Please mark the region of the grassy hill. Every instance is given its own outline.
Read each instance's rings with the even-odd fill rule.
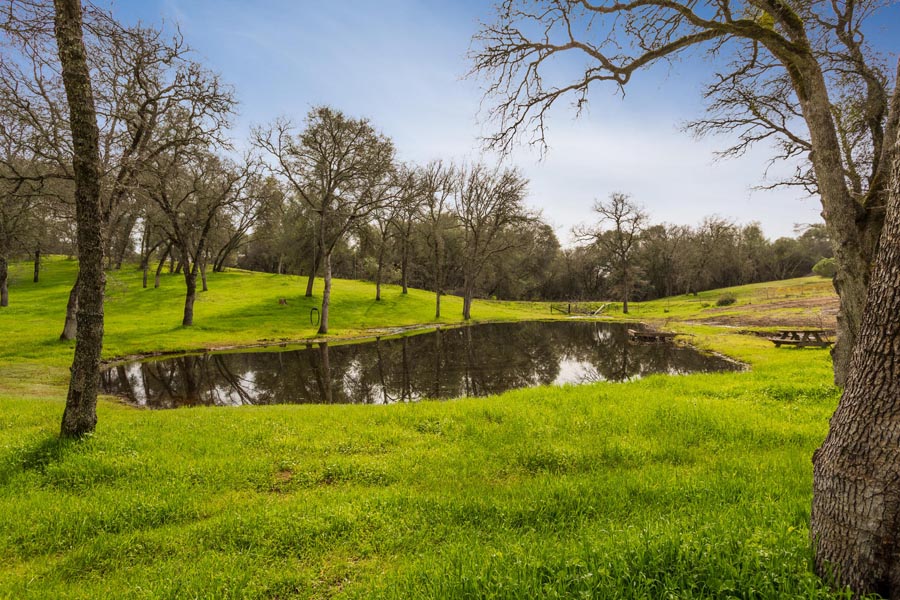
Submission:
[[[808,533],[812,452],[822,440],[837,399],[826,350],[775,349],[765,340],[708,324],[721,291],[636,305],[634,316],[669,321],[701,345],[750,363],[750,372],[651,377],[631,383],[532,388],[487,398],[388,406],[283,406],[144,411],[103,400],[96,434],[79,442],[57,441],[70,346],[56,341],[74,264],[59,259],[48,264],[40,284],[30,284],[25,265],[15,266],[10,308],[0,312],[0,562],[0,597],[21,598],[413,598],[605,598],[834,598],[811,572]],[[314,333],[302,279],[235,272],[213,275],[197,306],[196,328],[180,328],[182,281],[166,276],[161,290],[141,290],[137,273],[124,271],[110,275],[106,356],[308,337]],[[431,322],[433,295],[413,290],[407,298],[389,286],[384,303],[375,304],[373,285],[340,280],[335,287],[334,334],[361,335],[366,330]],[[731,314],[746,321],[798,292],[829,302],[827,288],[812,278],[741,288]],[[546,305],[478,301],[473,312],[477,319],[549,317]],[[453,321],[462,308],[457,299],[446,298],[446,313]]]

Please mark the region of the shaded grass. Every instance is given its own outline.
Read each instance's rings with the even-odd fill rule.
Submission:
[[[419,598],[835,598],[812,573],[808,535],[812,450],[820,444],[837,399],[826,351],[772,348],[767,341],[702,326],[683,327],[701,345],[752,364],[752,372],[649,377],[632,383],[532,388],[486,398],[389,406],[280,406],[143,411],[101,401],[97,434],[76,443],[56,439],[65,388],[59,381],[66,350],[42,341],[57,325],[59,297],[65,293],[67,263],[50,263],[44,289],[31,290],[35,304],[16,286],[12,291],[18,318],[0,321],[23,336],[0,347],[0,597],[21,598]],[[287,310],[278,308],[282,280],[227,272],[205,297],[196,328],[185,331],[168,323],[180,313],[180,295],[169,301],[134,288],[111,298],[108,355],[207,344],[234,343],[304,333],[300,279],[293,281]],[[340,331],[429,320],[430,296],[421,292],[380,305],[361,300],[368,284],[344,281]],[[482,312],[500,318],[546,314],[541,306],[485,303]],[[35,332],[18,328],[21,319],[43,327]]]

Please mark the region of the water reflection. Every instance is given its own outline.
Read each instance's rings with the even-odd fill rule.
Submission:
[[[226,405],[300,403],[352,403],[383,404],[412,401],[423,398],[447,398],[489,395],[516,388],[538,385],[626,380],[654,373],[680,374],[689,372],[735,370],[734,363],[687,348],[670,345],[636,345],[628,342],[626,326],[620,324],[581,322],[535,322],[525,323],[489,324],[443,330],[409,337],[347,345],[311,344],[300,350],[198,355],[120,365],[102,373],[103,390],[123,397],[133,404],[155,408],[170,408],[199,405]]]

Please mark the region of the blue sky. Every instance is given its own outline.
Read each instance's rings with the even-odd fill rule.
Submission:
[[[284,114],[300,121],[311,106],[326,103],[355,116],[365,116],[395,141],[401,159],[422,162],[435,158],[463,160],[481,156],[479,137],[486,130],[478,111],[481,97],[478,82],[462,78],[469,67],[465,56],[479,21],[492,18],[491,1],[401,0],[270,0],[257,2],[220,0],[119,0],[112,8],[123,20],[178,23],[188,42],[209,66],[235,87],[241,106],[234,137],[245,140],[250,126]],[[805,198],[797,190],[753,191],[751,187],[764,183],[769,150],[762,146],[741,159],[715,162],[713,152],[725,146],[725,140],[713,138],[698,141],[680,130],[681,123],[702,113],[701,92],[707,66],[704,61],[686,59],[673,65],[637,75],[623,99],[607,87],[594,90],[587,111],[575,120],[573,110],[556,110],[550,122],[549,151],[543,159],[534,151],[523,147],[508,158],[531,179],[529,204],[540,209],[565,244],[572,225],[591,219],[591,203],[616,191],[626,191],[647,209],[654,221],[693,224],[711,213],[743,222],[759,221],[768,237],[791,235],[795,223],[820,222],[818,200]],[[873,34],[884,50],[896,53],[900,7],[893,5],[873,25]]]

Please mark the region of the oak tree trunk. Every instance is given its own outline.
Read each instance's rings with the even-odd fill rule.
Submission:
[[[4,256],[0,258],[0,307],[8,307],[8,263],[7,258]]]
[[[380,302],[381,298],[381,287],[383,272],[383,268],[385,249],[385,245],[382,241],[379,251],[377,268],[376,277],[376,295],[375,300]]]
[[[900,330],[900,174],[900,160],[894,160],[888,207],[856,344],[853,350],[846,386],[824,442],[813,456],[814,476],[811,526],[817,571],[824,577],[835,577],[837,584],[850,586],[857,595],[873,592],[890,599],[900,599],[900,546],[897,541],[900,524]]]
[[[409,252],[409,244],[408,240],[404,240],[402,248],[401,261],[401,276],[402,294],[408,294],[408,274]]]
[[[61,426],[61,435],[65,437],[78,437],[93,431],[96,425],[96,408],[104,325],[104,308],[105,274],[103,270],[103,220],[100,201],[99,133],[82,28],[82,10],[80,0],[54,0],[55,12],[55,33],[63,80],[70,113],[70,126],[72,135],[79,273],[76,344],[67,399]]]
[[[821,68],[814,56],[810,53],[797,59],[797,68],[789,70],[797,90],[803,115],[809,129],[812,146],[817,150],[810,155],[823,208],[823,215],[832,244],[837,267],[834,283],[840,299],[840,309],[837,318],[837,341],[832,352],[836,385],[844,385],[848,375],[851,355],[863,316],[871,262],[877,236],[867,235],[860,229],[862,208],[850,195],[844,176],[843,162],[827,88]]]
[[[462,315],[464,320],[469,320],[471,317],[471,306],[473,295],[472,285],[468,275],[464,279],[464,286],[463,309]]]
[[[194,306],[196,295],[196,290],[197,270],[196,265],[190,269],[184,268],[184,276],[186,287],[186,292],[182,326],[193,326]]]
[[[40,278],[41,260],[41,251],[39,248],[35,250],[34,257],[34,262],[33,283],[39,283]]]
[[[206,263],[204,262],[200,264],[200,271],[202,286],[202,292],[208,292],[207,274]]]
[[[321,316],[318,334],[327,334],[328,330],[328,321],[332,280],[331,259],[330,251],[324,254],[324,285],[321,308]]]
[[[75,339],[77,332],[77,320],[78,298],[81,283],[80,270],[70,291],[67,306],[64,327],[59,339],[65,341]]]
[[[318,245],[314,248],[314,253],[311,265],[311,270],[308,278],[305,297],[313,297],[313,287],[316,274],[319,269],[321,260],[320,257],[320,249]]]
[[[171,245],[171,241],[166,247],[163,252],[160,258],[155,274],[154,289],[159,288],[160,286],[161,273],[164,267],[166,260],[170,253],[172,244]]]

